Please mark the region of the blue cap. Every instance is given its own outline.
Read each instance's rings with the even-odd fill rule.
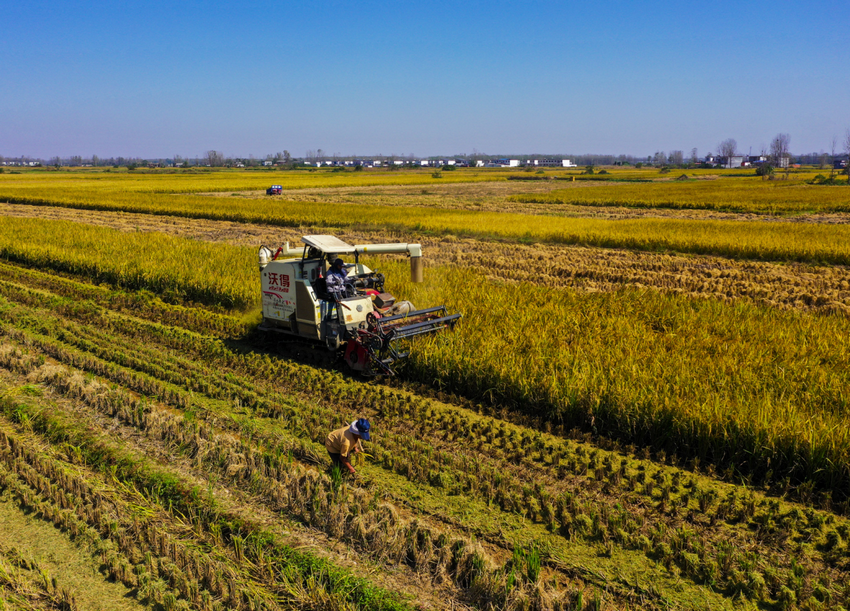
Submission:
[[[366,441],[370,441],[370,424],[368,420],[363,418],[360,418],[355,422],[351,424],[350,429],[351,432],[359,436]]]

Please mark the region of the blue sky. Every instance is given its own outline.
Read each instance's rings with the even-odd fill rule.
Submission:
[[[601,153],[647,155],[659,150],[714,151],[721,140],[735,138],[742,152],[757,152],[779,132],[790,133],[792,152],[830,151],[833,136],[841,143],[850,121],[850,10],[844,2],[699,3],[645,2],[205,2],[15,2],[0,0],[0,154],[7,156],[198,156],[213,148],[231,156],[264,155],[287,149],[296,157],[318,147],[330,154],[432,155],[466,153]]]

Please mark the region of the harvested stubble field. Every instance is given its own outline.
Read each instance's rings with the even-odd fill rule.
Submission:
[[[136,605],[168,609],[397,609],[842,608],[850,603],[848,383],[850,327],[848,269],[802,256],[803,263],[755,260],[746,247],[729,257],[666,252],[555,243],[533,233],[461,236],[443,224],[417,229],[415,219],[381,225],[378,212],[416,208],[416,192],[430,175],[393,173],[400,186],[378,187],[386,201],[363,204],[372,221],[327,225],[336,198],[345,202],[348,176],[308,174],[297,187],[320,186],[327,207],[301,208],[288,228],[257,205],[266,201],[227,195],[232,212],[179,193],[256,190],[255,177],[225,172],[192,179],[193,189],[171,176],[25,176],[40,201],[0,206],[0,463],[3,514],[58,527],[57,534],[75,543],[78,564],[87,558]],[[314,351],[278,347],[256,333],[256,248],[319,231],[337,233],[349,242],[422,241],[430,265],[424,286],[408,283],[404,263],[391,258],[372,262],[389,276],[391,291],[422,306],[443,302],[465,314],[456,332],[421,342],[396,381],[368,382],[350,377]],[[0,545],[0,567],[18,567],[0,587],[0,599],[15,606],[98,608],[97,596],[80,594],[78,582],[39,578],[52,559]],[[359,415],[371,418],[376,435],[357,481],[341,481],[328,474],[322,439],[328,430]],[[486,208],[487,188],[459,185],[438,188],[451,195],[444,208]],[[537,186],[480,171],[468,177],[492,182],[503,200]],[[89,181],[77,195],[46,196],[59,179]],[[823,251],[835,254],[842,228],[820,224]],[[486,213],[508,225],[527,211],[497,212],[498,203]],[[738,240],[752,238],[751,224],[739,223]],[[120,194],[121,180],[133,180],[132,197]]]

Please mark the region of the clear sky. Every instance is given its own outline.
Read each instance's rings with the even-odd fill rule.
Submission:
[[[213,148],[229,156],[262,156],[286,149],[295,157],[320,148],[329,154],[444,155],[463,153],[599,153],[648,155],[658,150],[713,151],[725,138],[736,138],[741,152],[757,152],[779,132],[790,133],[792,152],[830,151],[833,136],[841,143],[850,124],[850,8],[846,0],[796,2],[477,2],[466,0],[447,2],[250,2],[80,2],[0,0],[0,154],[7,156],[195,157]]]

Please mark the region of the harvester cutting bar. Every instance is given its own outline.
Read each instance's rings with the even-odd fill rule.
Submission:
[[[461,318],[461,314],[446,315],[446,306],[437,306],[437,307],[414,311],[404,315],[398,315],[380,319],[377,323],[378,330],[383,335],[389,335],[393,340],[405,338],[453,327],[457,320]]]
[[[443,315],[445,315],[447,311],[446,307],[444,305],[410,312],[406,314],[402,314],[381,318],[380,323],[382,324],[398,320],[413,318],[439,312]]]
[[[394,328],[394,339],[398,339],[410,337],[443,329],[447,327],[451,328],[461,316],[460,314],[454,314],[452,315]]]

